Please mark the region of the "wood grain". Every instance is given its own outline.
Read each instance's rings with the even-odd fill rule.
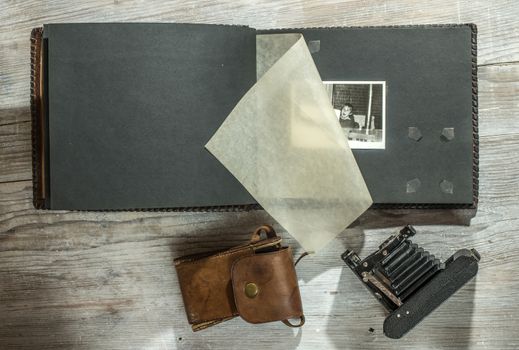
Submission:
[[[87,0],[73,4],[63,1],[0,1],[0,349],[227,349],[231,348],[338,349],[414,349],[418,348],[481,349],[519,349],[519,201],[519,21],[519,3],[515,1],[351,1],[220,1],[145,2],[126,0],[105,1]],[[480,187],[480,207],[470,226],[420,226],[415,241],[445,259],[460,247],[475,247],[483,257],[477,277],[401,341],[391,341],[382,335],[384,311],[349,270],[342,268],[339,256],[346,248],[355,249],[362,256],[374,251],[393,229],[353,229],[345,231],[319,254],[303,259],[297,267],[307,322],[301,330],[291,330],[280,323],[254,326],[237,319],[199,333],[192,333],[187,324],[172,261],[174,257],[242,243],[257,224],[274,221],[263,211],[236,213],[172,213],[35,211],[32,207],[29,98],[29,34],[32,27],[51,22],[84,22],[89,21],[163,21],[246,24],[259,28],[285,27],[475,22],[479,27]],[[292,238],[281,230],[286,242],[300,255],[301,250]]]
[[[128,21],[141,22],[182,22],[244,24],[259,29],[285,27],[383,25],[441,23],[477,23],[479,30],[479,64],[488,64],[519,61],[519,23],[516,19],[519,9],[519,2],[513,0],[488,2],[483,0],[458,0],[415,1],[405,0],[383,1],[300,1],[272,1],[268,2],[243,0],[211,1],[182,1],[176,2],[154,1],[152,6],[139,1],[125,0],[87,0],[71,4],[66,1],[38,1],[30,0],[12,1],[2,0],[0,17],[0,109],[24,106],[29,104],[29,35],[31,29],[44,23]]]

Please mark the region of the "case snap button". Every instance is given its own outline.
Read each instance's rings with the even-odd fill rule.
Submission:
[[[250,298],[255,298],[259,291],[258,286],[254,283],[247,283],[245,286],[245,295]]]

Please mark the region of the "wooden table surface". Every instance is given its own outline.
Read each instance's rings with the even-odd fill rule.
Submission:
[[[430,1],[397,0],[303,1],[168,1],[98,0],[70,1],[0,0],[0,349],[260,349],[269,348],[296,349],[367,349],[466,348],[519,349],[519,108],[519,1],[450,0]],[[381,331],[385,312],[348,269],[344,269],[339,256],[346,247],[357,249],[362,257],[373,251],[394,229],[349,229],[316,255],[305,258],[297,267],[307,323],[302,329],[290,329],[279,323],[252,326],[237,318],[199,333],[192,333],[187,324],[172,259],[183,254],[231,246],[244,242],[255,225],[273,220],[263,211],[243,213],[163,213],[38,211],[32,208],[29,90],[29,37],[31,28],[52,22],[104,22],[109,21],[188,22],[245,24],[258,28],[321,26],[447,23],[477,23],[479,30],[478,46],[480,133],[480,207],[470,226],[419,226],[415,241],[445,259],[458,249],[474,247],[482,254],[479,275],[404,338],[397,341],[385,338]],[[298,256],[301,250],[295,241],[281,232]]]

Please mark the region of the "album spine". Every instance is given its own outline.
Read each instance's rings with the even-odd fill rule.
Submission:
[[[32,171],[33,193],[33,204],[36,209],[46,209],[45,192],[46,193],[44,175],[45,175],[44,166],[44,161],[45,157],[44,150],[44,119],[44,108],[42,92],[43,87],[42,74],[42,42],[43,28],[39,27],[32,30],[30,40],[31,44],[30,57],[31,70],[30,79],[30,99],[31,121],[32,157]]]

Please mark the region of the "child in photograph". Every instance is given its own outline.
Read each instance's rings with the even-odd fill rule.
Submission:
[[[359,128],[359,125],[355,120],[353,113],[352,114],[353,109],[353,105],[349,103],[345,103],[341,110],[339,118],[340,123],[341,127],[346,128]]]

